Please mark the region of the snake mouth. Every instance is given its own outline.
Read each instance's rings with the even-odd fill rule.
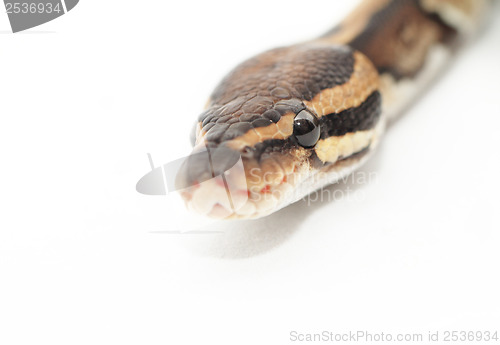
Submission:
[[[279,146],[279,150],[268,152],[260,152],[255,149],[237,150],[224,144],[211,146],[203,143],[196,147],[191,155],[177,174],[177,189],[184,200],[188,209],[202,215],[217,219],[236,219],[259,218],[269,214],[288,204],[295,188],[299,184],[297,178],[301,176],[299,172],[301,167],[308,167],[307,158],[309,154],[303,148],[297,148],[296,152]]]
[[[184,200],[187,207],[190,211],[216,219],[246,219],[259,218],[267,215],[286,205],[289,200],[298,181],[299,174],[293,172],[283,176],[279,182],[267,176],[262,177],[262,169],[250,168],[250,164],[246,164],[242,158],[233,167],[222,174],[206,181],[194,183],[189,187],[181,190],[180,194]],[[269,172],[263,175],[271,175]],[[272,175],[277,175],[274,171]]]

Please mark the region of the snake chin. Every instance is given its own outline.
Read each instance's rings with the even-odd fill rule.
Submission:
[[[290,174],[286,175],[280,183],[274,183],[264,184],[263,187],[254,185],[250,187],[244,176],[234,171],[230,171],[225,174],[183,190],[181,194],[189,210],[214,219],[257,219],[268,215],[288,205],[303,199],[318,189],[336,182],[353,171],[367,160],[372,151],[368,148],[350,157],[338,161],[334,164],[328,165],[321,169],[314,169],[310,166],[302,165]]]
[[[223,175],[198,184],[182,191],[181,194],[184,199],[188,209],[214,219],[257,219],[268,215],[288,205],[301,200],[322,187],[335,183],[356,169],[366,161],[373,150],[367,148],[349,157],[340,160],[321,169],[314,169],[308,165],[300,165],[291,173],[285,176],[280,183],[270,183],[250,186],[244,174],[240,174],[236,171],[228,171]]]
[[[192,186],[180,191],[188,209],[213,219],[256,219],[267,215],[287,205],[293,195],[295,187],[300,183],[301,177],[305,176],[309,167],[298,167],[291,173],[283,176],[280,181],[260,175],[255,170],[241,161],[235,166],[219,176]]]

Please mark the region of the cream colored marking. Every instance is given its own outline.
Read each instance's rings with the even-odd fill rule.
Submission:
[[[295,115],[294,113],[286,113],[277,123],[273,123],[265,127],[259,127],[249,131],[243,135],[227,142],[228,147],[238,150],[242,150],[245,146],[254,147],[257,143],[272,139],[285,139],[293,134],[293,122]]]
[[[359,52],[354,52],[354,56],[355,60],[353,73],[349,81],[343,85],[339,85],[329,89],[325,89],[314,97],[312,101],[304,101],[304,103],[309,109],[314,111],[319,117],[333,113],[337,113],[350,108],[360,106],[372,93],[378,89],[379,85],[379,77],[377,71],[369,59],[363,54]]]
[[[210,97],[206,102],[203,109],[204,110],[208,109],[211,105],[212,104],[212,100]]]
[[[360,151],[369,146],[375,133],[375,129],[365,130],[352,133],[348,133],[342,136],[335,136],[320,140],[318,142],[315,147],[315,151],[319,159],[323,162],[328,162],[332,163],[336,162],[340,158],[350,157],[352,154]]]
[[[272,123],[268,126],[255,128],[249,131],[241,136],[227,142],[228,146],[236,150],[240,150],[247,146],[253,147],[256,144],[265,140],[276,139],[285,139],[293,134],[293,122],[295,115],[294,113],[287,113],[276,123]],[[201,146],[205,146],[204,136],[208,133],[201,129],[200,124],[198,124],[197,133],[197,138],[195,148],[199,148]]]
[[[421,0],[422,7],[428,11],[438,13],[445,22],[461,32],[469,33],[475,31],[479,25],[479,23],[481,16],[487,7],[487,2],[483,0]]]
[[[202,123],[200,122],[198,122],[196,126],[196,134],[195,146],[196,146],[200,143],[201,137],[202,127]]]

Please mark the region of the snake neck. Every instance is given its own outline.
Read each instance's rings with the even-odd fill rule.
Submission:
[[[335,44],[347,45],[361,52],[369,58],[379,73],[384,113],[389,121],[395,118],[444,68],[447,62],[459,46],[474,34],[482,24],[489,0],[365,0],[339,25],[321,37],[319,41]]]

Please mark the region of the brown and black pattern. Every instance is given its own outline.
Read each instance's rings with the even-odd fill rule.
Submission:
[[[321,128],[321,139],[325,139],[334,136],[340,136],[358,131],[368,130],[374,128],[378,122],[381,114],[381,92],[375,91],[358,107],[347,109],[339,113],[331,113],[320,118]]]
[[[319,42],[311,42],[303,44],[271,50],[246,61],[238,66],[223,79],[211,96],[208,107],[199,117],[197,136],[196,141],[198,149],[209,149],[211,156],[197,155],[191,161],[186,173],[189,177],[188,183],[206,180],[232,166],[241,155],[248,166],[270,165],[270,159],[281,161],[282,169],[286,171],[293,169],[294,162],[285,159],[291,155],[297,160],[315,160],[314,147],[306,149],[299,144],[293,134],[294,117],[305,109],[321,120],[321,139],[334,135],[341,135],[359,130],[372,128],[377,124],[380,115],[380,94],[376,91],[378,86],[377,73],[368,59],[348,46],[327,44]],[[343,104],[334,111],[322,104],[337,92],[344,93],[337,99]]]
[[[363,53],[374,63],[380,73],[390,73],[396,80],[414,77],[422,68],[430,48],[438,43],[451,47],[455,46],[459,38],[458,31],[445,22],[438,13],[428,11],[424,8],[423,3],[446,1],[438,0],[368,0],[360,6],[357,12],[357,16],[362,18],[366,21],[354,23],[355,17],[340,25],[322,37],[322,39],[346,44]]]
[[[337,46],[312,45],[308,44],[272,50],[247,61],[234,69],[217,87],[211,97],[210,106],[199,118],[205,141],[218,143],[234,139],[255,128],[268,126],[272,123],[277,123],[283,115],[290,112],[297,113],[305,107],[302,101],[310,101],[323,90],[346,83],[350,78],[354,68],[354,61],[353,52],[349,47]]]
[[[252,161],[263,165],[270,149],[275,159],[278,151],[284,156],[290,155],[299,156],[303,159],[314,159],[314,148],[306,150],[300,146],[293,134],[293,126],[295,115],[306,109],[321,119],[320,125],[323,139],[327,136],[373,128],[379,119],[380,109],[372,110],[374,104],[379,105],[380,94],[376,92],[377,86],[377,74],[371,63],[358,52],[347,46],[313,42],[305,44],[271,50],[246,61],[237,67],[224,78],[212,94],[208,107],[199,117],[197,143],[210,151],[212,156],[219,157],[216,162],[208,162],[209,156],[198,155],[189,166],[190,181],[198,181],[210,178],[207,167],[218,173],[231,166],[241,155],[246,162]],[[339,101],[354,100],[352,109],[347,109],[348,105],[338,108],[339,112],[323,113],[326,109],[321,103],[331,96],[327,93],[342,89],[344,94]],[[369,93],[360,91],[365,88]],[[364,73],[369,69],[372,73]]]

